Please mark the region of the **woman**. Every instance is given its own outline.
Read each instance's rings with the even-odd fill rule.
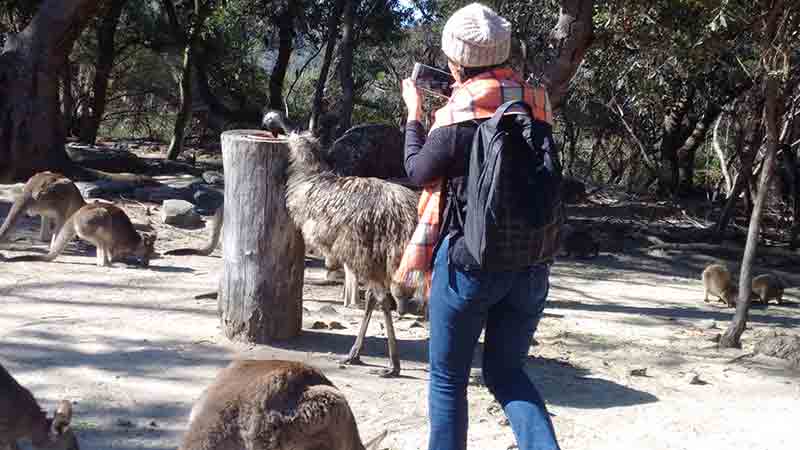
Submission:
[[[429,450],[466,450],[468,416],[466,394],[473,351],[484,325],[483,376],[487,386],[504,409],[521,450],[559,448],[544,402],[523,370],[532,337],[542,314],[549,287],[549,266],[544,264],[516,271],[487,273],[475,269],[476,263],[465,247],[459,220],[450,220],[455,207],[465,212],[466,199],[461,188],[477,120],[489,118],[504,101],[525,99],[538,119],[551,122],[548,99],[544,91],[531,88],[506,65],[509,56],[511,31],[509,23],[487,7],[474,3],[455,12],[445,25],[442,36],[442,49],[449,61],[448,66],[457,83],[446,105],[435,113],[435,120],[427,137],[422,124],[421,96],[411,80],[404,79],[402,95],[408,109],[406,132],[405,167],[412,182],[427,187],[421,201],[421,223],[400,267],[434,259],[430,291],[430,369],[429,412],[431,424]]]

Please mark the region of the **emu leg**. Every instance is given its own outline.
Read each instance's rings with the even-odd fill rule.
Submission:
[[[359,292],[358,280],[354,272],[352,272],[346,264],[344,267],[345,275],[343,296],[344,300],[344,306],[353,308],[357,307]]]
[[[363,318],[358,336],[346,359],[341,362],[345,364],[361,364],[360,356],[360,352],[363,345],[363,342],[367,329],[376,301],[374,295],[368,294],[366,306]]]
[[[397,377],[400,373],[400,363],[399,356],[397,353],[397,343],[390,310],[385,299],[384,301],[383,310],[387,333],[387,341],[389,357],[391,361],[392,367],[391,369],[387,369],[381,372],[380,376],[384,378]]]

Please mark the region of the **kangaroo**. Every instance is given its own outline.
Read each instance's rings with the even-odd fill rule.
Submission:
[[[770,299],[776,299],[778,304],[782,305],[782,298],[785,286],[780,278],[772,274],[763,274],[752,278],[752,287],[753,295],[759,299],[761,303],[768,304]]]
[[[735,286],[732,280],[731,274],[725,266],[718,264],[714,264],[707,266],[702,273],[702,278],[705,291],[705,297],[704,302],[709,303],[709,293],[723,300],[729,306],[735,306],[738,295],[738,290]]]
[[[67,219],[76,211],[86,204],[80,192],[71,180],[58,173],[46,172],[39,172],[31,177],[24,186],[22,195],[15,200],[0,230],[0,242],[4,241],[23,213],[27,212],[30,216],[38,213],[41,217],[40,239],[44,241],[50,241],[51,248],[55,241],[55,237]]]
[[[212,233],[209,241],[207,245],[199,249],[187,248],[182,248],[170,250],[164,253],[166,255],[194,255],[209,256],[214,251],[217,246],[219,241],[224,220],[224,205],[221,205],[216,211],[212,221]]]
[[[41,449],[68,450],[79,450],[77,439],[69,428],[72,414],[70,402],[65,400],[60,403],[53,417],[48,418],[29,390],[19,384],[0,363],[0,449],[18,450],[17,439],[31,439],[34,448]]]
[[[242,360],[233,362],[220,372],[191,410],[188,429],[178,450],[212,450],[235,449],[280,450],[314,450],[324,448],[334,450],[375,450],[386,435],[386,431],[365,445],[361,440],[353,414],[344,396],[318,369],[299,362],[274,360]]]
[[[99,202],[93,202],[85,205],[72,215],[64,224],[55,241],[47,255],[27,255],[5,259],[10,262],[21,261],[52,261],[63,252],[67,244],[76,234],[82,239],[89,242],[97,247],[96,261],[98,266],[109,266],[112,262],[117,261],[130,257],[137,257],[143,266],[148,266],[150,258],[154,256],[154,246],[155,236],[148,234],[139,235],[125,212],[121,209],[111,204]]]

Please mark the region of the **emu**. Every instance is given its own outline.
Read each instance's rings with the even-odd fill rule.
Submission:
[[[368,324],[375,306],[378,302],[383,310],[387,331],[388,349],[393,368],[381,373],[383,377],[399,376],[400,366],[391,314],[393,296],[399,313],[403,315],[416,288],[393,283],[392,277],[417,224],[416,207],[418,198],[416,193],[405,187],[376,178],[340,176],[328,170],[320,158],[321,151],[317,140],[307,134],[291,133],[288,140],[289,160],[287,191],[287,206],[290,216],[301,230],[306,241],[318,249],[328,259],[342,262],[346,269],[366,285],[368,293],[364,315],[357,338],[344,363],[357,364]]]
[[[299,362],[274,360],[241,360],[233,362],[220,372],[191,410],[188,429],[178,450],[258,449],[265,450],[313,450],[325,448],[335,450],[375,450],[386,435],[385,431],[365,445],[361,440],[355,419],[346,399],[336,387],[316,368]]]

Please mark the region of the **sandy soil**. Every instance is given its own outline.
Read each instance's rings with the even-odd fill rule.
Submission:
[[[352,344],[361,312],[341,307],[339,286],[320,286],[324,275],[317,264],[309,264],[304,291],[305,322],[337,320],[345,325],[345,330],[304,330],[300,338],[270,347],[229,342],[219,331],[215,300],[195,300],[193,296],[214,290],[222,262],[217,251],[213,257],[172,257],[154,260],[149,270],[123,266],[99,268],[94,265],[94,248],[76,242],[55,263],[0,263],[0,362],[50,410],[63,397],[75,402],[75,423],[83,449],[169,449],[177,447],[192,403],[219,370],[234,358],[290,358],[317,364],[347,396],[365,439],[389,429],[384,448],[412,450],[426,447],[427,331],[413,316],[397,321],[404,377],[391,380],[380,379],[369,371],[385,366],[385,336],[380,320],[373,320],[365,346],[365,367],[342,367],[338,363]],[[712,339],[728,324],[734,310],[704,303],[699,273],[711,258],[678,254],[604,254],[592,260],[561,259],[554,267],[549,305],[529,354],[528,372],[547,400],[563,449],[797,449],[797,433],[793,427],[800,412],[800,374],[776,359],[747,356],[755,339],[773,330],[796,332],[800,319],[800,274],[780,272],[793,286],[784,296],[790,303],[753,309],[742,350],[719,350]],[[504,450],[513,446],[513,435],[496,403],[481,382],[478,347],[470,392],[470,449]],[[152,218],[159,231],[159,251],[201,242],[203,230],[188,231],[160,225]],[[33,236],[35,220],[25,220],[12,243],[2,246],[5,257],[45,249]],[[125,204],[135,221],[146,222],[142,205]],[[0,190],[0,215],[5,216],[9,208],[8,190]]]

